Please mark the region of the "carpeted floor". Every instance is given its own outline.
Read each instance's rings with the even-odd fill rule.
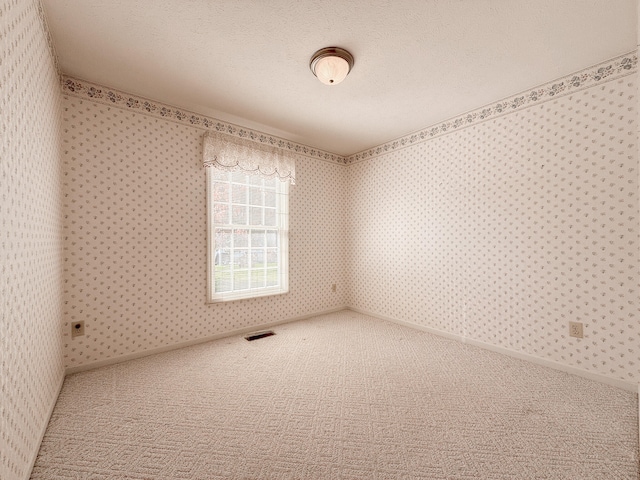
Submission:
[[[65,381],[32,474],[32,479],[338,479],[638,479],[638,407],[636,394],[348,311],[275,327],[276,335],[251,342],[234,337],[69,376]]]

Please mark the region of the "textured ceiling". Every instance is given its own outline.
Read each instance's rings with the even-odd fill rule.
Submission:
[[[636,0],[382,0],[268,0],[42,0],[63,74],[100,84],[343,155],[352,154],[635,49],[636,45]],[[355,56],[355,67],[342,85],[324,86],[309,72],[308,61],[317,48],[336,45],[347,49]]]

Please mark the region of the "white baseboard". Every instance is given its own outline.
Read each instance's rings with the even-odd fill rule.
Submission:
[[[142,351],[81,365],[67,368],[64,373],[67,375],[119,363],[173,350],[216,340],[223,338],[235,336],[270,328],[283,324],[302,320],[317,316],[338,312],[347,309],[346,305],[336,308],[307,314],[273,322],[243,328],[187,341]]]
[[[554,369],[606,384],[629,391],[640,393],[640,386],[636,383],[623,380],[592,372],[572,366],[567,365],[551,360],[525,353],[494,345],[455,334],[397,319],[380,315],[375,313],[366,311],[358,308],[348,307],[350,310],[394,323],[423,331],[472,345],[509,356]]]
[[[28,474],[25,479],[26,480],[30,478],[38,456],[42,442],[44,438],[47,429],[53,412],[61,391],[65,378],[65,374],[63,374],[60,379],[56,392],[54,396],[47,415],[46,420],[43,424],[39,437],[38,448],[33,452],[32,457],[28,471]]]

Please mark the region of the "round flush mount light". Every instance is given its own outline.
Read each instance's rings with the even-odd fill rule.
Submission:
[[[335,85],[343,81],[349,73],[354,64],[354,58],[348,51],[338,47],[328,47],[319,50],[311,57],[310,68],[314,74],[323,84],[330,85]]]

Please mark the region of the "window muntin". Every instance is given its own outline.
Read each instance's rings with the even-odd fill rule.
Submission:
[[[283,182],[274,177],[267,178],[257,175],[247,175],[241,171],[230,172],[210,167],[207,172],[209,232],[208,271],[208,299],[211,303],[285,293],[288,291],[288,194],[289,182]]]

